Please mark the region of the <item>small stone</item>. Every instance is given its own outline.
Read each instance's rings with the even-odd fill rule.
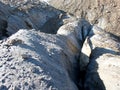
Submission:
[[[25,82],[25,86],[28,86],[28,84],[29,83]]]
[[[3,78],[2,83],[5,83],[5,80]]]
[[[23,54],[21,55],[23,59],[27,59],[31,57],[29,56],[31,55]]]

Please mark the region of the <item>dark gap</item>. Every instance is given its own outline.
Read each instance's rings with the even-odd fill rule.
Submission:
[[[84,85],[85,81],[84,83],[85,80],[86,70],[82,71],[80,71],[80,77],[79,82],[80,88],[79,86],[80,90],[84,90]]]
[[[25,20],[26,25],[31,29],[33,28],[31,24],[26,21]]]
[[[76,69],[76,80],[75,84],[77,85],[78,89],[79,90],[85,90],[84,87],[84,82],[85,84],[84,80],[85,81],[86,70],[81,71],[80,68],[80,67],[79,63],[80,63],[79,59],[80,55],[75,59],[79,62],[76,64],[77,68]],[[86,67],[86,69],[87,69],[87,68]]]
[[[78,81],[79,87],[78,85],[79,90],[85,90],[84,84],[85,84],[86,75],[87,71],[87,68],[88,64],[85,69],[86,70],[80,70],[80,64],[79,67],[79,74],[78,72],[79,78],[78,77],[79,83]],[[80,63],[79,61],[78,63]],[[80,53],[81,53],[81,52],[80,51]],[[80,57],[80,56],[79,55],[79,57]]]
[[[83,44],[85,40],[84,35],[84,27],[82,25],[81,30],[83,42],[82,42]]]
[[[0,29],[0,40],[4,39],[5,38],[9,37],[8,33],[7,35],[7,30],[6,30],[8,25],[6,20],[0,19],[0,26],[1,24]]]

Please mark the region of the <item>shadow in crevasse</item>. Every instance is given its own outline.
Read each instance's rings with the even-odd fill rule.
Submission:
[[[98,71],[97,73],[98,67],[98,63],[96,61],[97,58],[103,54],[98,52],[98,53],[97,57],[95,53],[97,52],[93,53],[93,52],[91,53],[95,56],[90,55],[92,56],[90,58],[86,55],[83,53],[81,54],[84,55],[85,59],[88,58],[91,59],[88,61],[90,61],[88,65],[85,67],[87,69],[80,71],[79,76],[80,74],[79,83],[79,90],[106,90],[105,87],[105,86],[101,78],[100,77]],[[107,52],[103,52],[106,53],[111,52],[109,51],[103,50]]]
[[[98,67],[98,63],[94,60],[92,60],[89,64],[87,68],[86,74],[85,77],[84,86],[84,90],[106,90],[105,86],[102,79],[100,77],[98,71],[97,73]]]
[[[92,52],[90,59],[90,61],[87,67],[85,78],[84,83],[84,90],[106,90],[105,86],[102,79],[100,77],[98,71],[99,66],[98,68],[98,66],[99,62],[98,64],[97,59],[98,58],[103,55],[107,53],[115,55],[116,53],[117,52],[108,49],[96,47]]]
[[[97,48],[93,50],[91,55],[90,57],[85,54],[86,53],[81,52],[80,53],[80,59],[83,59],[78,63],[82,63],[80,65],[80,69],[81,67],[85,69],[84,70],[80,70],[79,75],[79,90],[106,90],[105,87],[105,86],[97,71],[98,69],[98,63],[96,61],[97,58],[103,54],[104,53],[99,53],[98,51],[98,55],[97,53],[93,53],[94,51],[96,51],[95,52],[99,50],[97,50]],[[82,38],[85,42],[85,39],[86,37],[83,36],[85,34],[84,27],[87,25],[83,25],[82,29],[82,37],[83,37],[85,38]],[[100,50],[104,52],[105,53],[110,53],[108,52],[114,53],[112,52],[107,50],[103,50],[102,47]],[[91,48],[93,48],[92,43],[93,42],[89,42],[90,49]],[[84,62],[88,63],[86,61],[90,60],[88,61],[90,61],[88,65],[84,63]],[[94,26],[90,25],[90,28],[87,29],[91,29],[92,27]],[[90,30],[89,30],[88,34],[86,36],[89,36]],[[85,48],[86,46],[87,47],[86,45],[87,44],[83,42],[81,43],[85,44]],[[87,22],[89,25],[89,22],[85,20],[83,21]],[[87,49],[86,47],[86,51],[87,53],[89,50],[87,51]],[[84,48],[84,44],[83,46],[82,44],[83,48]],[[90,35],[93,36],[94,34],[93,32],[93,35]],[[93,72],[93,73],[91,72],[92,70]],[[86,65],[83,65],[84,64]],[[86,67],[83,67],[84,66]]]

